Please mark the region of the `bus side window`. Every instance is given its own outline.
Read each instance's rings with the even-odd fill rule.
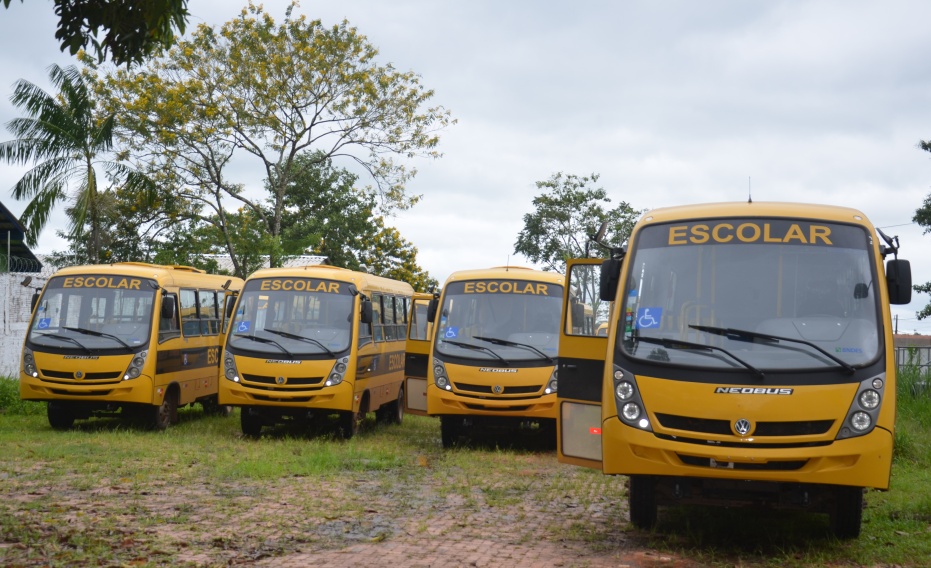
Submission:
[[[405,338],[408,320],[408,311],[410,307],[409,303],[410,299],[407,297],[399,297],[397,300],[397,327],[396,338],[400,340]]]
[[[395,317],[395,302],[396,298],[392,296],[383,296],[383,312],[385,336],[385,340],[392,341],[399,339],[396,334]]]
[[[201,335],[200,323],[197,312],[197,295],[195,290],[183,289],[180,292],[180,306],[181,326],[183,335],[187,337],[197,336]]]
[[[382,305],[383,296],[380,294],[373,294],[372,302],[373,308],[373,320],[372,325],[373,333],[373,337],[376,342],[384,341],[384,327],[382,313],[383,312]]]
[[[201,319],[201,333],[205,335],[218,335],[220,330],[220,324],[218,307],[217,292],[202,290],[198,292],[199,302],[199,315]]]
[[[169,294],[165,297],[171,297],[173,300],[172,316],[170,318],[160,317],[159,322],[159,342],[180,336],[180,330],[177,306],[178,306],[177,297],[175,294]]]

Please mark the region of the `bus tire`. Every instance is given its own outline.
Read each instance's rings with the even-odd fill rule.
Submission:
[[[461,416],[441,416],[440,419],[442,447],[447,448],[451,448],[458,444],[463,428],[462,429],[463,420]]]
[[[393,402],[381,406],[376,413],[376,418],[378,422],[393,424],[401,424],[404,416],[404,387],[400,387],[397,399]]]
[[[837,486],[834,489],[834,503],[829,514],[831,532],[839,539],[852,539],[860,537],[864,496],[863,487]]]
[[[47,415],[49,423],[52,429],[57,430],[68,430],[73,426],[75,419],[75,415],[67,405],[63,403],[55,401],[49,401],[47,405]]]
[[[260,437],[263,424],[261,416],[250,407],[243,407],[241,410],[240,417],[242,434],[247,437],[256,438]]]
[[[352,438],[360,431],[361,424],[366,415],[360,410],[359,412],[349,411],[343,411],[339,413],[338,426],[340,437],[346,441]]]
[[[161,404],[152,408],[151,413],[152,417],[151,421],[151,425],[154,429],[161,430],[167,429],[170,425],[178,422],[178,416],[177,412],[178,406],[177,392],[173,389],[169,389],[166,393]]]
[[[628,496],[630,520],[635,527],[642,529],[649,530],[656,526],[657,518],[657,508],[654,479],[650,476],[638,475],[632,475],[629,479]]]
[[[219,405],[218,400],[218,395],[210,395],[212,396],[200,399],[200,401],[204,414],[209,415],[213,415],[225,417],[231,415],[233,409],[232,406],[226,405]]]

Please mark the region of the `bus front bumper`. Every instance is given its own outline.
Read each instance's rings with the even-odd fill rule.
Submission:
[[[462,396],[450,391],[443,390],[433,384],[427,384],[427,414],[433,416],[444,415],[460,415],[514,417],[533,419],[556,419],[556,393],[533,398],[499,398],[467,396]]]
[[[219,388],[219,404],[237,406],[258,406],[315,410],[351,411],[359,404],[354,399],[353,384],[345,381],[337,385],[310,390],[304,389],[299,390],[283,388],[271,391],[267,388],[253,388],[221,377]]]
[[[150,377],[143,375],[130,380],[85,382],[77,381],[52,381],[20,373],[20,396],[21,400],[38,401],[51,401],[94,402],[148,404],[153,404],[153,383]]]
[[[894,437],[889,431],[877,428],[867,435],[833,442],[826,446],[788,448],[736,447],[713,446],[658,438],[654,434],[626,426],[613,416],[603,423],[602,434],[603,470],[605,474],[642,475],[768,481],[793,483],[831,484],[888,489]]]

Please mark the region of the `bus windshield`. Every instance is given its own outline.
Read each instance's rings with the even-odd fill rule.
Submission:
[[[26,341],[34,346],[87,353],[136,351],[148,345],[151,329],[156,282],[141,278],[106,275],[88,275],[76,277],[54,277],[49,280],[37,306]]]
[[[767,370],[847,370],[874,362],[881,353],[879,310],[872,260],[870,235],[862,228],[840,224],[773,219],[724,219],[645,227],[625,261],[631,266],[623,295],[622,320],[617,347],[631,358],[704,369],[745,369],[761,374]]]
[[[353,309],[354,296],[348,283],[306,278],[268,278],[247,281],[237,305],[237,309],[229,329],[229,348],[236,350],[255,352],[290,359],[306,357],[332,357],[349,350],[353,323],[357,318]]]
[[[486,281],[466,281],[449,283],[444,291],[437,335],[436,350],[441,354],[469,359],[504,362],[523,360],[549,360],[557,356],[562,292],[563,286],[530,281],[490,280]]]

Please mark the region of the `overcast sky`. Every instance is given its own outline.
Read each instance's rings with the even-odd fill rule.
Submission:
[[[888,234],[900,236],[902,257],[911,260],[915,283],[931,281],[931,237],[910,221],[931,189],[931,154],[918,149],[918,140],[931,140],[931,3],[924,0],[692,1],[554,1],[303,0],[299,11],[330,26],[346,18],[380,50],[380,62],[420,74],[423,85],[436,91],[432,103],[448,107],[459,122],[441,135],[442,159],[409,162],[420,171],[407,188],[424,199],[414,209],[390,220],[419,251],[418,263],[441,282],[454,270],[529,262],[513,253],[514,243],[538,191],[535,184],[558,172],[582,175],[596,173],[612,200],[641,209],[690,203],[746,200],[750,187],[754,201],[796,201],[846,205],[860,209]],[[7,10],[0,9],[0,123],[21,115],[9,102],[13,83],[21,77],[48,88],[47,66],[73,63],[56,45],[53,3],[48,0],[13,1]],[[246,5],[235,0],[189,0],[190,29],[201,23],[219,26]],[[914,313],[931,298],[916,294],[911,305],[893,308],[901,332],[931,333],[931,320],[917,321]],[[8,193],[23,170],[0,164],[0,200],[17,215],[26,206]],[[53,227],[46,228],[36,252],[45,253],[64,248]],[[281,22],[286,0],[264,0],[265,11]],[[243,181],[261,188],[261,177]]]

